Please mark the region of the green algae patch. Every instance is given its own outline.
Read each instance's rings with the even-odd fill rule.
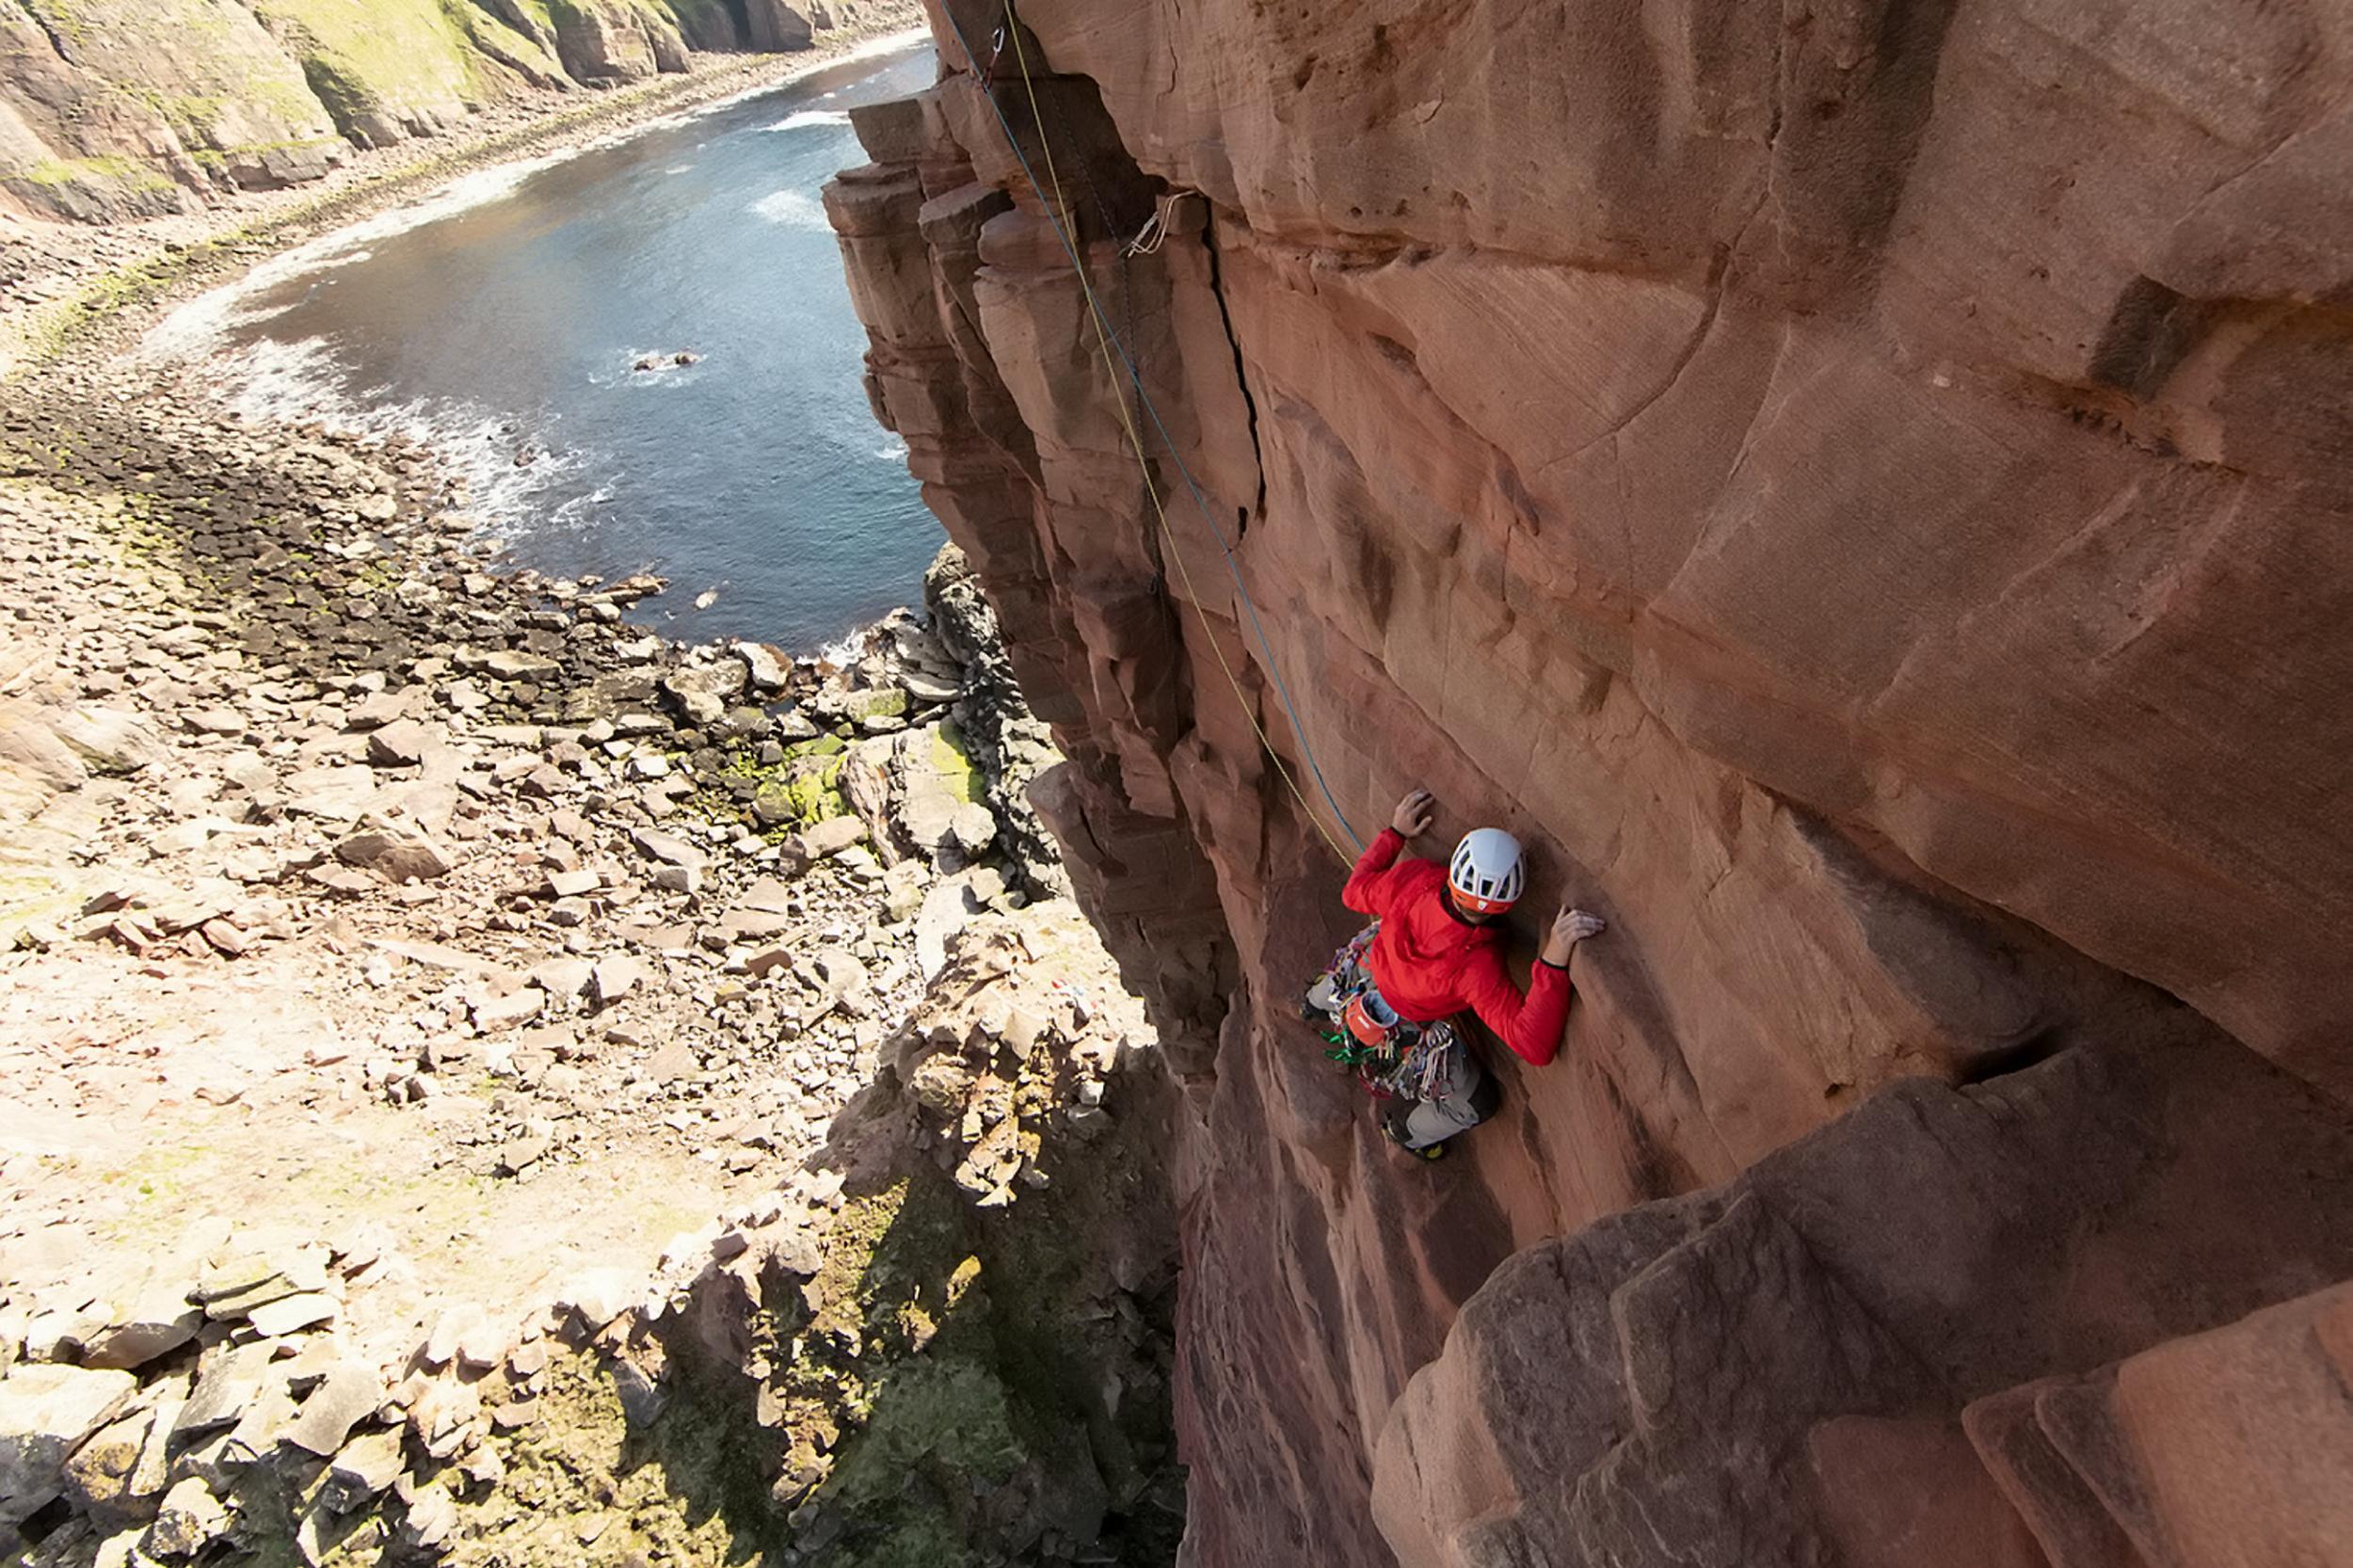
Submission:
[[[762,764],[750,750],[732,749],[715,776],[701,775],[699,790],[684,805],[689,812],[706,821],[741,824],[749,808],[756,820],[760,837],[776,844],[805,828],[852,812],[840,786],[847,747],[836,737],[826,736],[787,747],[780,760]],[[674,766],[692,769],[690,754],[668,752]]]
[[[909,695],[902,688],[891,686],[849,693],[843,703],[843,711],[854,723],[876,717],[904,717],[910,708]]]
[[[830,1568],[930,1568],[1000,1560],[1043,1528],[1078,1541],[1098,1540],[1111,1509],[1133,1502],[1141,1487],[1128,1441],[1100,1411],[1094,1378],[1058,1352],[1099,1281],[1080,1284],[1088,1238],[1049,1217],[980,1211],[926,1160],[877,1192],[850,1200],[828,1230],[822,1270],[799,1290],[800,1307],[764,1314],[776,1356],[762,1402],[778,1413],[787,1449],[775,1493],[797,1549]],[[1016,1230],[1031,1234],[1007,1262],[1007,1242]],[[1115,1496],[1105,1470],[1126,1481]]]
[[[962,734],[952,721],[942,721],[932,733],[928,758],[932,769],[951,794],[961,804],[984,803],[984,781],[968,751]]]
[[[784,792],[797,824],[805,825],[847,814],[849,808],[838,786],[846,760],[835,757],[799,774],[787,784]]]

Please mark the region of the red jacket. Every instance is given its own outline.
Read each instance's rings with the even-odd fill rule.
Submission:
[[[1446,871],[1437,861],[1398,858],[1405,840],[1394,829],[1385,829],[1360,856],[1341,894],[1348,908],[1380,919],[1380,930],[1367,957],[1381,994],[1402,1019],[1434,1022],[1469,1007],[1515,1053],[1537,1066],[1549,1063],[1557,1053],[1572,993],[1566,970],[1540,961],[1534,968],[1529,990],[1524,999],[1506,970],[1501,952],[1502,932],[1490,925],[1474,925],[1454,913],[1446,892]]]

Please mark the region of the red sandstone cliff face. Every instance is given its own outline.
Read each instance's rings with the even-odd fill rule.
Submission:
[[[1072,758],[1045,800],[1096,917],[1180,1036],[1195,1116],[1175,1161],[1186,1200],[1185,1424],[1194,1563],[2141,1565],[2353,1561],[2353,1339],[2339,1282],[2353,1274],[2353,972],[2341,949],[2353,901],[2353,547],[2344,527],[2353,410],[2352,17],[2275,4],[1567,5],[1028,0],[1019,12],[1036,109],[997,8],[936,13],[943,81],[859,125],[872,158],[827,195],[872,347],[874,400],[999,605],[1023,680]],[[1504,1075],[1505,1111],[1434,1168],[1395,1161],[1287,1003],[1345,929],[1337,860],[1258,744],[1255,718],[1320,810],[1306,748],[1362,834],[1416,781],[1439,792],[1442,834],[1499,821],[1537,847],[1530,917],[1568,894],[1614,920],[1576,960],[1579,997],[1561,1062]],[[1048,151],[1090,277],[1166,428],[1144,420],[1161,535],[1070,264],[984,94],[992,90],[1042,178]],[[1174,192],[1166,247],[1123,260],[1122,243]],[[1266,632],[1260,646],[1205,513],[1225,535]]]

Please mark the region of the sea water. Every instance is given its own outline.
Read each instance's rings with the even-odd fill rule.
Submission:
[[[659,572],[673,587],[633,613],[680,637],[744,636],[807,651],[918,595],[920,572],[943,540],[904,466],[904,445],[874,422],[860,380],[866,334],[854,313],[819,190],[835,172],[865,160],[847,120],[850,106],[919,90],[936,75],[930,44],[903,43],[892,52],[829,65],[794,83],[559,155],[500,168],[267,263],[239,285],[184,307],[150,340],[158,352],[210,354],[232,402],[251,412],[427,435],[470,481],[469,509],[510,543],[512,558],[551,574]]]

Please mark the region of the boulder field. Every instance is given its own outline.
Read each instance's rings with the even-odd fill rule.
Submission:
[[[508,565],[433,453],[409,441],[228,415],[212,397],[210,365],[118,360],[17,381],[0,421],[0,1560],[27,1568],[145,1568],[179,1562],[539,1564],[1168,1563],[1184,1513],[1170,1406],[1176,1213],[1160,1164],[1177,1100],[1147,1020],[1068,890],[1023,787],[1058,761],[1005,670],[993,618],[952,548],[925,577],[925,614],[901,609],[814,657],[743,641],[681,644],[643,624],[660,578],[550,578]]]
[[[0,214],[100,221],[186,212],[236,192],[272,189],[319,179],[352,152],[449,132],[483,110],[585,88],[608,88],[688,70],[693,52],[789,51],[908,22],[913,8],[899,0],[26,0],[0,14]]]
[[[1188,1088],[1172,1160],[1184,1217],[1178,1424],[1191,1476],[1187,1564],[1801,1564],[2140,1568],[2353,1558],[2353,1353],[2342,1283],[2353,1274],[2353,1000],[2346,533],[2347,19],[2240,0],[1751,7],[1313,6],[937,0],[938,85],[854,116],[871,159],[826,192],[862,319],[873,401],[1001,616],[1013,668],[1071,763],[1032,793]],[[1611,919],[1579,952],[1566,1049],[1544,1070],[1492,1053],[1504,1109],[1436,1166],[1398,1159],[1290,1003],[1351,925],[1337,898],[1347,857],[1417,783],[1442,806],[1427,854],[1481,822],[1512,827],[1534,854],[1521,938],[1565,898]]]

